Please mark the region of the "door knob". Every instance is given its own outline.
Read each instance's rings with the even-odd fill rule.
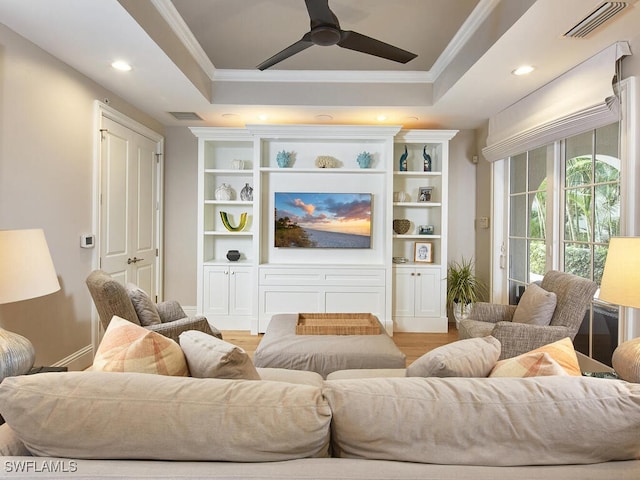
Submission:
[[[129,258],[128,257],[127,264],[136,263],[139,261],[145,260],[142,258],[138,258],[134,256],[133,259]]]

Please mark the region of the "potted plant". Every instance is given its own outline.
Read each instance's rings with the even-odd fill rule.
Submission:
[[[456,321],[456,327],[458,327],[461,320],[467,318],[472,308],[473,304],[480,300],[480,296],[486,288],[483,282],[475,275],[472,259],[465,259],[464,257],[459,261],[453,261],[449,263],[447,271],[447,304],[452,306],[453,313]]]

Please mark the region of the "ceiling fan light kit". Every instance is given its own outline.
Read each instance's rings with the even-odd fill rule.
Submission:
[[[286,59],[314,45],[325,46],[337,45],[343,48],[383,58],[403,64],[413,60],[417,55],[381,41],[353,31],[341,29],[338,19],[329,7],[328,0],[304,0],[310,17],[310,30],[299,40],[257,66],[258,70],[265,70]]]

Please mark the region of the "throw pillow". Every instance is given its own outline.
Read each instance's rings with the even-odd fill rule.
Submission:
[[[582,372],[578,360],[572,341],[568,336],[563,339],[536,349],[527,353],[534,353],[541,352],[548,353],[550,357],[554,360],[570,375],[581,376]]]
[[[492,377],[515,377],[519,378],[539,376],[564,375],[570,375],[547,353],[541,351],[536,353],[527,353],[497,362],[489,376]]]
[[[92,370],[97,371],[120,372],[133,372],[177,376],[188,376],[189,372],[183,352],[175,341],[116,316],[114,316],[109,324],[95,355]]]
[[[497,362],[501,352],[500,342],[492,336],[467,339],[457,341],[437,348],[423,355],[411,364],[407,369],[406,375],[410,377],[486,377]]]
[[[556,307],[557,297],[555,293],[546,291],[536,284],[530,284],[525,290],[515,310],[512,321],[516,323],[532,324],[536,325],[545,326],[549,325]]]
[[[179,338],[180,344],[185,356],[192,376],[200,378],[213,378],[259,380],[260,376],[247,353],[241,348],[230,343],[200,331],[190,330],[180,334]]]
[[[150,298],[147,293],[136,285],[129,282],[126,287],[129,297],[133,305],[141,325],[146,326],[160,324],[161,320],[155,304]]]
[[[614,351],[612,359],[612,365],[615,371],[621,379],[629,382],[640,383],[640,337],[621,343]]]

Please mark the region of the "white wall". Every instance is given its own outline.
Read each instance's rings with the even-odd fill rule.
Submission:
[[[197,182],[198,148],[197,139],[187,127],[170,127],[166,130],[165,153],[165,189],[164,193],[165,213],[165,225],[164,246],[165,250],[164,273],[164,300],[178,300],[183,306],[196,307],[197,235]]]
[[[33,343],[36,350],[36,365],[68,364],[72,368],[84,368],[91,361],[90,354],[75,358],[91,346],[91,326],[92,302],[84,282],[92,267],[93,250],[80,249],[79,236],[92,230],[94,135],[94,101],[109,98],[112,107],[161,133],[162,127],[109,92],[0,24],[0,229],[44,228],[62,291],[41,298],[0,306],[0,326],[25,336]]]
[[[475,223],[476,197],[476,173],[477,167],[473,162],[473,157],[477,155],[475,136],[475,132],[470,130],[462,130],[450,141],[449,186],[448,253],[449,261],[459,261],[463,257],[467,259],[476,258],[475,241],[476,236]]]

